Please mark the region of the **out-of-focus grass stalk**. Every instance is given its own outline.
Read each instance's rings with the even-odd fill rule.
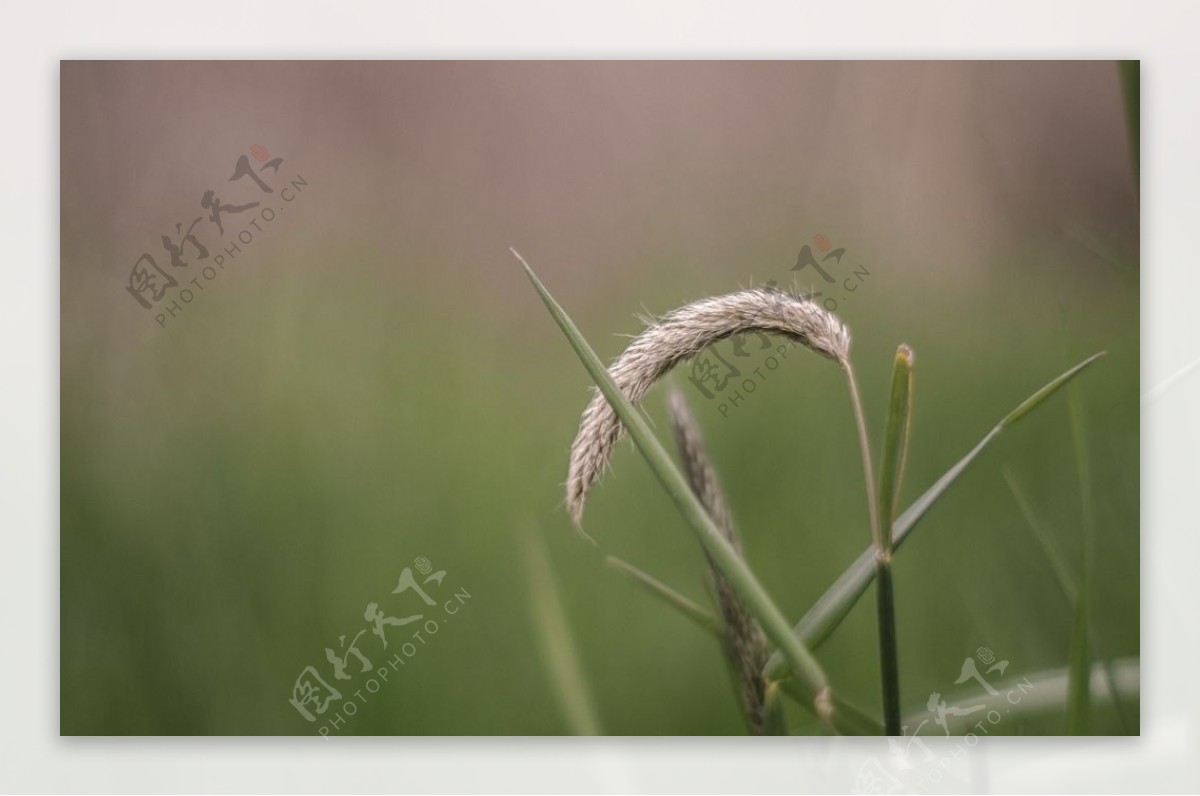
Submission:
[[[523,535],[522,544],[529,589],[529,598],[535,622],[535,630],[541,644],[544,661],[550,675],[554,693],[565,720],[572,733],[578,735],[602,735],[596,712],[566,616],[548,556],[539,533],[528,528]]]
[[[1050,564],[1060,588],[1073,607],[1078,597],[1077,587],[1066,563],[1049,533],[1037,520],[1032,509],[1032,505],[1020,487],[1011,471],[1007,466],[1002,469],[1003,475],[1023,516],[1040,545]]]
[[[1077,385],[1070,385],[1068,389],[1068,402],[1080,492],[1083,539],[1083,553],[1082,572],[1077,592],[1076,613],[1076,626],[1074,630],[1070,658],[1071,680],[1067,715],[1068,733],[1074,735],[1087,734],[1090,720],[1090,690],[1088,685],[1091,669],[1091,644],[1089,640],[1092,593],[1094,584],[1096,535],[1090,466],[1083,423],[1083,411]]]
[[[1066,563],[1049,533],[1036,518],[1030,502],[1023,492],[1010,470],[1005,466],[1003,474],[1023,516],[1040,545],[1050,564],[1058,584],[1071,609],[1072,617],[1077,617],[1079,600],[1078,589]],[[1107,682],[1108,691],[1113,697],[1114,708],[1123,733],[1127,735],[1132,732],[1132,725],[1127,716],[1116,684],[1113,666],[1110,660],[1102,659],[1100,665]],[[1094,658],[1102,658],[1094,637],[1089,632],[1091,653]]]

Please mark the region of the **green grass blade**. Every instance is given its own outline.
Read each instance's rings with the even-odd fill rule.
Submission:
[[[995,437],[1045,401],[1058,390],[1105,354],[1099,351],[1063,373],[1031,395],[988,432],[979,443],[942,476],[892,524],[893,547],[898,548],[919,521],[936,501],[979,455]],[[868,548],[854,562],[817,601],[796,626],[794,632],[810,649],[817,649],[841,622],[870,585],[875,576],[874,551]],[[764,671],[767,680],[775,680],[786,675],[787,668],[784,659],[773,654]]]
[[[877,615],[879,643],[881,687],[882,694],[885,730],[888,736],[898,736],[902,734],[897,635],[895,620],[893,573],[890,561],[879,560],[876,565]]]
[[[1094,581],[1096,540],[1090,464],[1083,424],[1083,411],[1077,385],[1072,385],[1068,390],[1068,402],[1080,492],[1083,539],[1083,564],[1076,605],[1076,623],[1070,659],[1071,684],[1067,715],[1068,735],[1088,734],[1090,719],[1090,690],[1087,684],[1091,671],[1091,645],[1089,638],[1092,592]]]
[[[807,694],[806,706],[829,723],[833,721],[833,702],[827,678],[813,655],[793,632],[790,624],[747,565],[723,536],[692,491],[686,479],[652,431],[648,422],[618,387],[599,358],[575,325],[546,289],[520,254],[512,250],[547,308],[587,370],[624,425],[631,439],[695,533],[710,558],[761,625],[768,638],[775,643]]]
[[[884,530],[883,540],[886,550],[892,550],[892,524],[895,517],[907,457],[911,426],[913,379],[913,357],[911,349],[905,344],[897,349],[894,365],[890,398],[880,465],[880,478],[879,499]]]
[[[1089,674],[1091,670],[1091,653],[1088,635],[1088,620],[1085,601],[1081,599],[1076,601],[1074,626],[1072,636],[1068,672],[1068,692],[1066,708],[1067,718],[1067,734],[1072,735],[1083,735],[1087,733],[1090,717],[1090,701]]]
[[[879,721],[835,694],[833,698],[835,722],[836,729],[844,735],[885,736],[885,728]],[[803,704],[805,700],[804,694],[790,678],[772,683],[768,683],[768,689],[778,689],[791,698]]]
[[[724,639],[720,621],[716,616],[674,589],[633,565],[612,555],[606,557],[605,563],[614,569],[632,580],[685,616],[701,628],[719,639]]]
[[[523,552],[535,629],[556,698],[568,726],[574,735],[598,735],[602,734],[581,662],[577,653],[543,541],[532,529],[524,533]]]
[[[876,561],[877,616],[880,644],[880,669],[886,732],[891,736],[901,734],[901,714],[897,633],[895,623],[895,603],[891,563],[892,543],[892,527],[910,438],[913,378],[913,356],[908,346],[902,344],[896,351],[880,466],[879,504],[877,514],[882,524],[880,544],[882,549]]]

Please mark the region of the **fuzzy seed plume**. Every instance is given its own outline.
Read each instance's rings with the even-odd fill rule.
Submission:
[[[783,336],[843,365],[849,356],[850,335],[844,324],[834,315],[812,301],[781,290],[758,288],[703,299],[679,308],[652,322],[638,335],[608,369],[614,381],[633,404],[640,403],[654,383],[679,364],[695,356],[711,344],[740,333],[759,332]],[[597,388],[582,415],[579,430],[571,449],[567,483],[567,506],[576,524],[580,524],[587,493],[600,477],[625,429],[612,408]]]
[[[766,638],[760,625],[710,559],[709,565],[722,622],[725,649],[737,676],[744,715],[753,734],[762,735],[766,730],[766,682],[761,674],[768,657]],[[668,406],[675,439],[689,485],[721,533],[739,555],[744,558],[740,539],[699,428],[681,392],[673,389],[669,395]]]

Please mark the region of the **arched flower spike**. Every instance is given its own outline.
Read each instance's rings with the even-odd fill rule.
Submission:
[[[609,368],[612,378],[632,403],[639,404],[653,385],[677,365],[697,355],[713,343],[743,332],[763,332],[787,337],[844,366],[848,366],[850,336],[846,327],[831,313],[811,301],[783,291],[761,288],[708,298],[681,307],[658,319],[637,336]],[[567,506],[576,524],[581,522],[586,496],[601,475],[625,430],[608,401],[598,390],[582,415],[579,430],[571,449],[567,483]]]

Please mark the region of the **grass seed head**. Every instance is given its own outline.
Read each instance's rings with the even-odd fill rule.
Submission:
[[[700,300],[676,309],[652,323],[638,335],[608,369],[614,381],[634,405],[640,403],[652,386],[675,366],[695,356],[709,345],[739,333],[760,332],[787,337],[844,366],[849,356],[850,333],[841,321],[816,303],[784,291],[759,288]],[[579,430],[571,450],[567,482],[567,505],[576,524],[580,523],[588,490],[598,481],[625,429],[603,395],[596,390],[581,419]]]
[[[736,595],[728,581],[709,559],[710,571],[721,616],[726,651],[737,676],[743,709],[751,732],[758,735],[764,734],[766,727],[766,683],[761,673],[768,657],[765,635],[760,625],[746,606]],[[672,389],[668,402],[673,430],[689,485],[721,533],[739,555],[743,557],[741,542],[698,425],[691,413],[681,392]]]

